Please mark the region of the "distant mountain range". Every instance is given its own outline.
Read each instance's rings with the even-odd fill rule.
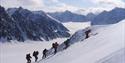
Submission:
[[[92,24],[93,25],[100,25],[109,24],[113,24],[118,22],[124,19],[125,19],[125,8],[115,8],[110,11],[104,11],[98,15],[96,16],[92,19],[91,18]]]
[[[86,16],[74,13],[73,13],[70,11],[67,10],[63,12],[60,12],[48,13],[49,15],[58,20],[62,22],[86,22],[87,21]]]
[[[116,8],[118,7],[115,8],[110,11],[105,11],[105,10],[101,12],[98,13],[100,14],[96,14],[92,13],[91,12],[85,15],[80,14],[71,12],[67,10],[68,11],[62,12],[47,13],[50,15],[54,18],[60,21],[61,22],[84,22],[91,21],[92,25],[100,25],[109,24],[113,24],[118,22],[124,19],[125,19],[125,8]]]
[[[68,33],[68,29],[65,27],[59,22],[53,19],[47,14],[45,12],[41,11],[42,13],[40,14],[39,12],[39,14],[26,9],[21,8],[23,7],[17,8],[10,8],[7,10],[4,9],[4,7],[0,6],[0,39],[3,40],[13,40],[24,41],[28,39],[31,40],[47,40],[47,41],[55,38],[62,37],[68,37],[71,35]]]

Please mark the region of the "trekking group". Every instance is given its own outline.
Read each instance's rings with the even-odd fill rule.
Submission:
[[[59,51],[57,50],[59,45],[56,41],[55,43],[52,43],[52,49],[54,49],[53,55],[54,54],[55,54]],[[37,62],[39,53],[38,51],[34,51],[33,54],[34,59],[35,57],[35,62]],[[26,53],[26,57],[27,63],[31,63],[31,58],[32,58],[29,52],[27,55]],[[70,39],[66,39],[68,40],[64,41],[65,47],[62,49],[66,49],[70,46],[69,43]],[[47,52],[49,51],[45,48],[42,53],[43,54],[42,59],[45,59],[47,56]],[[85,31],[86,36],[85,39],[89,38],[89,34],[91,31],[92,30],[89,30]]]
[[[56,42],[52,44],[52,48],[54,49],[54,54],[58,53],[57,52],[57,47],[60,45]],[[34,59],[35,57],[35,62],[37,62],[38,58],[39,51],[38,53],[38,51],[34,51],[33,54]],[[27,63],[31,63],[31,58],[32,58],[29,52],[27,55],[26,53],[26,57]],[[47,52],[49,51],[45,48],[43,51],[43,54],[42,59],[43,59],[47,57]]]

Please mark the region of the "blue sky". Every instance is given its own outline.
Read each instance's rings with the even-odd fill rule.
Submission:
[[[28,9],[33,10],[43,10],[49,12],[59,11],[63,11],[68,10],[73,11],[81,9],[85,10],[90,9],[100,9],[107,10],[111,9],[115,7],[120,7],[125,8],[125,0],[0,0],[0,4],[6,8],[13,7],[17,7],[21,6]]]

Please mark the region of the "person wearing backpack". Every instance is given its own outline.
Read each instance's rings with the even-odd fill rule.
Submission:
[[[48,51],[46,48],[43,50],[43,54],[42,59],[46,58],[46,55]]]
[[[54,54],[58,53],[57,52],[57,47],[60,45],[56,42],[52,44],[52,46],[54,49]]]
[[[30,52],[29,54],[26,54],[27,63],[31,63],[31,58],[33,57],[30,56]]]
[[[33,53],[34,59],[35,57],[35,62],[38,60],[38,56],[39,52],[38,51],[34,51]]]

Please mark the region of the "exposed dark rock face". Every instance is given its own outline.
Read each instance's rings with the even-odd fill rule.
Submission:
[[[56,21],[56,20],[50,18],[47,14],[43,12],[42,14],[38,14],[30,11],[26,9],[21,8],[23,7],[17,8],[10,8],[6,13],[6,9],[5,11],[4,8],[0,6],[0,26],[1,24],[0,32],[1,36],[0,34],[0,39],[7,38],[8,41],[8,39],[12,40],[14,39],[20,41],[24,41],[28,39],[33,40],[47,40],[47,41],[55,38],[64,37],[68,37],[71,35],[68,33],[68,29],[64,27],[61,23]]]

